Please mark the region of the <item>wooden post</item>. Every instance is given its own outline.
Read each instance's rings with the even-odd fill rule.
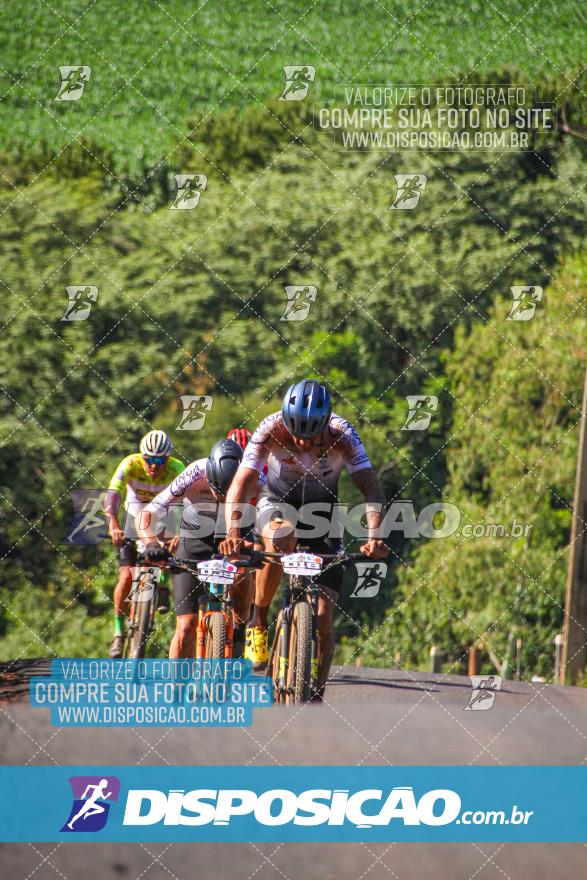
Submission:
[[[564,639],[561,678],[561,684],[573,684],[585,668],[587,628],[587,462],[586,418],[587,404],[587,375],[586,373],[583,399],[573,512],[565,604],[563,635]]]
[[[555,648],[554,655],[554,667],[553,684],[561,684],[562,654],[564,643],[564,635],[558,632],[553,639]]]
[[[430,649],[430,673],[441,673],[442,669],[442,664],[444,652],[437,646],[433,645]]]
[[[473,645],[469,648],[468,657],[468,670],[467,672],[468,676],[476,675],[480,675],[481,659],[481,651],[483,646],[481,642],[477,644]]]

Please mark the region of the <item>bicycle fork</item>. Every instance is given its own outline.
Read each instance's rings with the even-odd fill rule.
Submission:
[[[223,584],[208,584],[209,596],[208,600],[202,599],[199,608],[197,633],[196,642],[196,659],[204,659],[206,652],[206,639],[209,620],[212,614],[219,613],[223,614],[226,624],[226,635],[225,658],[231,658],[233,649],[233,624],[232,615],[224,609],[220,600],[224,592]]]
[[[291,603],[292,597],[292,590],[288,582],[284,587],[282,621],[280,637],[280,643],[278,647],[279,653],[278,678],[276,684],[278,688],[282,693],[286,693],[289,658],[289,647],[291,623],[291,619],[293,608]]]
[[[287,683],[289,662],[295,658],[290,658],[290,638],[293,614],[293,610],[297,601],[305,601],[305,594],[300,598],[294,595],[302,586],[296,583],[293,587],[288,584],[284,587],[281,631],[278,649],[279,655],[278,675],[276,685],[282,693],[287,693]],[[319,667],[319,656],[318,601],[319,590],[316,583],[312,581],[310,596],[310,602],[312,614],[311,645],[311,677],[310,684],[313,692],[318,689]]]
[[[312,580],[311,599],[312,618],[311,641],[311,678],[310,682],[312,693],[316,692],[318,688],[319,672],[319,661],[318,650],[319,640],[318,617],[318,585]]]

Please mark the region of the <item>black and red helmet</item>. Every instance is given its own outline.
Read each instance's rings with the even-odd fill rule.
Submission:
[[[235,442],[244,450],[250,441],[252,436],[251,432],[248,429],[241,427],[230,430],[227,434],[227,439],[233,440]]]

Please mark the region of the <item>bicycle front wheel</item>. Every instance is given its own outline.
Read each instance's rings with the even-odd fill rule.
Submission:
[[[293,610],[290,633],[289,658],[289,664],[287,678],[287,693],[286,702],[291,703],[309,702],[311,695],[311,651],[312,629],[312,613],[310,605],[305,600],[295,603]]]
[[[225,656],[225,651],[227,640],[227,627],[224,615],[220,611],[209,615],[206,624],[207,629],[206,634],[205,657],[211,659],[223,659]]]
[[[146,653],[146,648],[151,630],[152,604],[151,600],[136,603],[135,609],[135,613],[128,636],[128,652],[127,656],[130,658],[144,658]]]

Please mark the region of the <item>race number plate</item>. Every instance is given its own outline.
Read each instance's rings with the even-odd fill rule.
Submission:
[[[321,571],[323,561],[321,557],[307,552],[299,552],[282,556],[282,560],[283,569],[286,574],[306,576],[314,576]]]
[[[198,563],[197,567],[200,578],[207,583],[216,584],[233,584],[237,570],[237,566],[223,559],[208,560]]]

